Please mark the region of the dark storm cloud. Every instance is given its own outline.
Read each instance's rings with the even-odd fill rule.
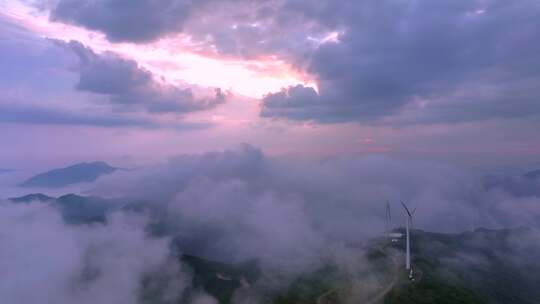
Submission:
[[[158,125],[150,121],[144,119],[123,117],[116,115],[103,114],[103,115],[67,111],[63,110],[41,107],[33,105],[31,106],[18,105],[4,102],[0,98],[0,123],[28,124],[31,125],[59,125],[90,126],[116,128],[127,127],[158,128]]]
[[[197,42],[197,47],[203,47],[228,56],[237,56],[243,58],[256,58],[262,55],[272,55],[288,61],[301,58],[308,55],[318,44],[318,40],[323,39],[328,33],[330,29],[319,21],[288,7],[288,1],[254,1],[238,0],[236,1],[224,1],[214,2],[196,11],[186,24],[184,32],[189,35],[192,41]]]
[[[315,5],[301,6],[297,0],[295,10],[318,19],[322,23],[344,29],[337,42],[328,42],[316,49],[308,60],[308,71],[317,79],[319,90],[318,95],[311,88],[293,87],[265,96],[261,116],[321,122],[334,122],[351,121],[370,122],[385,116],[397,115],[406,106],[414,109],[412,115],[428,116],[431,121],[456,121],[503,117],[517,117],[540,113],[538,102],[540,91],[537,84],[540,79],[540,59],[536,54],[540,53],[540,43],[534,38],[540,35],[540,4],[535,1],[521,1],[513,2],[495,0],[491,1],[341,1],[330,6],[334,9],[327,14]]]
[[[163,35],[181,31],[184,23],[193,7],[199,1],[183,0],[167,0],[163,1],[147,0],[101,0],[95,1],[73,0],[60,0],[51,12],[51,20],[58,21],[80,25],[92,30],[96,30],[105,33],[110,41],[118,42],[122,41],[141,42],[148,42],[157,39]]]
[[[472,85],[465,85],[461,92],[456,93],[431,99],[429,102],[424,100],[416,100],[404,107],[401,112],[387,120],[383,120],[383,124],[389,121],[396,125],[416,124],[447,123],[459,123],[464,122],[509,119],[518,119],[523,124],[540,122],[540,92],[533,83],[537,82],[536,78],[523,83],[514,83],[510,85],[504,85],[485,87],[476,87]],[[507,121],[501,120],[501,124],[509,125]]]
[[[110,102],[125,109],[137,108],[154,113],[185,113],[210,109],[225,101],[225,95],[217,88],[213,97],[203,98],[197,98],[190,88],[181,88],[177,86],[161,82],[149,71],[139,66],[137,62],[132,60],[123,58],[116,54],[109,52],[98,54],[76,41],[65,42],[54,39],[55,43],[72,51],[79,57],[79,65],[77,69],[79,80],[76,86],[76,90],[108,95]]]
[[[285,58],[314,76],[320,92],[301,86],[293,86],[280,92],[268,94],[263,100],[261,116],[327,123],[352,121],[375,122],[384,117],[392,117],[384,123],[421,123],[458,122],[539,114],[538,103],[539,60],[540,44],[534,37],[539,35],[540,6],[535,0],[511,2],[501,0],[475,1],[373,1],[311,1],[307,0],[194,2],[181,0],[156,3],[149,1],[126,2],[118,0],[102,0],[89,3],[72,0],[61,0],[52,10],[53,19],[77,24],[106,33],[111,40],[136,42],[155,39],[167,34],[184,30],[196,42],[219,53],[247,57],[270,54]],[[332,31],[339,33],[337,42],[323,40]],[[163,104],[162,111],[170,107]]]
[[[53,43],[15,24],[13,20],[0,15],[0,26],[6,31],[0,31],[0,67],[2,71],[0,78],[0,123],[39,125],[93,126],[111,128],[129,127],[152,128],[164,127],[179,130],[188,130],[206,128],[211,124],[178,121],[167,123],[140,113],[145,111],[160,113],[170,111],[181,113],[203,109],[225,100],[219,90],[214,97],[197,99],[189,89],[181,89],[174,86],[158,83],[151,73],[141,68],[133,60],[126,60],[112,54],[100,56],[76,42],[68,44],[59,41]],[[102,95],[124,111],[111,112],[108,107],[99,107],[81,92],[92,92]],[[142,110],[136,113],[125,113],[127,110]],[[70,67],[75,66],[75,74]]]
[[[298,13],[283,7],[286,1],[262,1],[240,0],[217,1],[213,0],[194,1],[190,0],[169,0],[163,1],[141,0],[134,1],[116,0],[83,1],[79,0],[60,0],[51,7],[51,20],[77,25],[104,33],[109,41],[143,43],[154,41],[166,36],[183,32],[189,35],[192,41],[202,48],[215,50],[217,53],[245,57],[251,57],[271,52],[287,56],[293,53],[302,53],[314,44],[307,39],[307,35],[317,36],[321,28],[316,20],[309,20],[301,17]],[[287,28],[287,34],[283,35],[283,28]]]

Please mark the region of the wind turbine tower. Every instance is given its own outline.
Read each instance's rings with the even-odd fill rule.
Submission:
[[[410,231],[412,224],[412,218],[416,209],[414,209],[412,213],[409,210],[405,203],[401,202],[401,203],[407,214],[406,227],[406,268],[409,272],[409,279],[413,280],[413,271],[411,265],[410,243]]]
[[[386,230],[387,238],[390,239],[391,237],[391,214],[390,205],[388,201],[387,200],[386,207]]]

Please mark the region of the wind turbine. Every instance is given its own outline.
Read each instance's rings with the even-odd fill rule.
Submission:
[[[410,241],[410,229],[412,228],[413,216],[416,210],[416,207],[411,213],[408,208],[403,201],[401,203],[407,214],[406,229],[406,270],[409,270],[409,279],[413,280],[413,272],[411,266]]]
[[[391,219],[391,215],[390,204],[388,200],[386,203],[386,230],[387,238],[390,239]]]

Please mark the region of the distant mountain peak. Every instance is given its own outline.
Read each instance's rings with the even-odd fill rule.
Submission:
[[[540,169],[537,170],[531,171],[530,171],[524,174],[525,177],[531,179],[535,179],[540,177]]]
[[[55,200],[55,198],[46,195],[41,193],[34,193],[30,194],[19,197],[10,198],[9,200],[14,202],[16,203],[20,203],[41,202],[49,202]]]
[[[85,162],[79,163],[66,167],[52,170],[42,173],[30,178],[22,183],[20,186],[26,187],[61,188],[73,184],[84,182],[92,182],[104,175],[110,174],[119,169],[111,166],[105,162],[101,161],[96,161],[92,162]]]

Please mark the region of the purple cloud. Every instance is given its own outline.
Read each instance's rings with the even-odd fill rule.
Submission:
[[[89,48],[76,41],[65,42],[54,40],[56,44],[73,52],[79,57],[79,65],[76,70],[79,74],[79,80],[76,86],[77,90],[95,93],[108,96],[111,103],[128,110],[133,109],[138,109],[153,113],[175,113],[180,114],[211,109],[225,102],[225,96],[220,89],[215,89],[214,97],[204,98],[196,98],[190,88],[181,88],[177,86],[159,81],[151,72],[141,67],[134,60],[123,58],[116,54],[109,52],[98,54]]]

